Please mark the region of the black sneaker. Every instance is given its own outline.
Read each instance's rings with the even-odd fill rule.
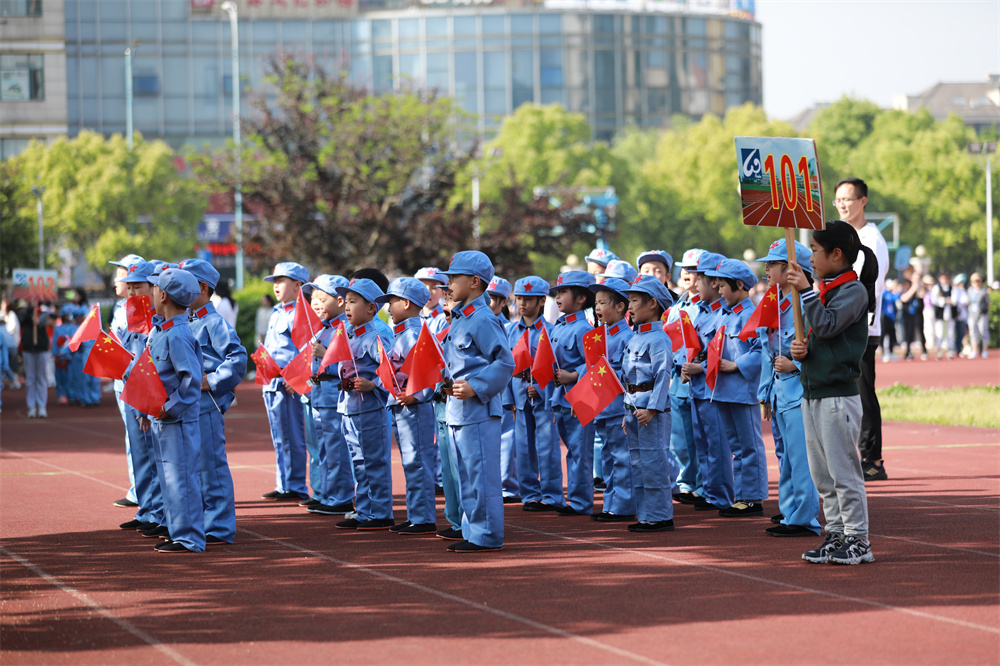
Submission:
[[[802,554],[802,559],[812,563],[824,564],[828,563],[831,553],[839,549],[843,544],[843,535],[838,533],[828,533],[825,538],[822,544],[818,547],[807,551]]]
[[[770,518],[770,522],[774,523],[775,524],[781,524],[781,522],[784,518],[783,514],[780,513],[775,515]]]
[[[576,516],[589,515],[578,511],[568,504],[567,505],[555,508],[555,512],[559,515],[564,516]]]
[[[591,520],[598,522],[625,522],[635,520],[635,515],[622,515],[605,512],[590,515]]]
[[[444,496],[445,493],[443,485],[435,485],[435,495],[438,496]]]
[[[863,473],[865,482],[873,481],[886,480],[888,479],[884,466],[870,462],[863,462]]]
[[[404,528],[409,527],[412,523],[408,520],[407,520],[400,523],[398,523],[389,528],[389,532],[397,533]]]
[[[306,507],[315,506],[313,505],[321,504],[319,500],[310,497],[299,502],[299,506]]]
[[[127,498],[123,498],[113,502],[113,506],[120,508],[138,508],[139,504]]]
[[[437,537],[445,540],[456,541],[464,541],[462,530],[449,527],[436,532]]]
[[[383,530],[388,529],[394,525],[394,519],[390,518],[386,519],[375,519],[364,521],[360,521],[356,527],[359,530]]]
[[[279,495],[283,494],[279,490],[274,490],[267,493],[262,494],[261,498],[263,499],[272,500],[276,499]]]
[[[595,491],[606,491],[607,487],[605,480],[602,478],[594,478],[594,485]]]
[[[179,542],[169,540],[158,544],[154,548],[157,552],[166,553],[181,553],[194,552]]]
[[[857,565],[857,564],[875,562],[875,557],[871,550],[870,543],[867,541],[855,536],[847,536],[840,548],[830,553],[829,552],[828,562],[834,564]]]
[[[134,518],[133,520],[120,524],[119,528],[123,530],[134,530],[147,524]]]
[[[794,537],[815,536],[816,534],[813,530],[805,526],[793,525],[778,525],[766,529],[765,533],[770,536],[777,537]]]
[[[647,522],[640,522],[631,524],[627,527],[627,531],[639,533],[646,533],[668,531],[674,531],[674,525],[673,520],[663,520],[665,521]]]
[[[325,515],[341,515],[345,512],[337,511],[335,507],[316,502],[315,504],[307,507],[306,511],[310,513]]]
[[[423,524],[411,524],[399,530],[398,533],[405,536],[408,535],[434,534],[436,530],[436,523],[425,523]]]
[[[683,504],[692,505],[696,505],[701,498],[697,495],[688,491],[677,493],[672,495],[673,500]]]
[[[143,522],[136,526],[136,531],[141,532],[152,529],[158,527],[158,523],[154,522]]]
[[[481,546],[464,540],[462,541],[448,546],[446,550],[451,552],[462,553],[472,553],[497,551],[501,550],[503,546],[493,547]]]
[[[213,535],[206,535],[206,546],[217,545],[232,545],[232,542],[229,542],[222,539]]]
[[[162,525],[158,525],[141,533],[143,537],[152,538],[169,538],[169,531],[167,527]]]
[[[763,514],[763,506],[759,503],[747,501],[738,501],[733,506],[719,511],[720,516],[729,518],[742,517],[751,517]]]

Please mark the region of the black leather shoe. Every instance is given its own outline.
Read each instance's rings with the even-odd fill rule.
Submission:
[[[451,527],[436,531],[436,537],[446,540],[457,541],[464,541],[463,533],[460,529],[450,528]]]
[[[672,520],[665,520],[648,523],[649,522],[641,522],[629,525],[627,528],[629,532],[644,533],[670,531],[674,531],[674,524]]]
[[[765,533],[774,537],[794,537],[817,536],[816,532],[804,526],[794,525],[778,525],[767,529],[766,528]]]
[[[447,547],[447,550],[451,552],[462,553],[470,553],[485,552],[498,551],[502,549],[502,546],[496,547],[489,547],[477,545],[463,540]]]
[[[591,519],[598,522],[626,522],[635,520],[635,515],[622,515],[605,512],[601,512],[590,516]]]
[[[135,519],[132,520],[121,524],[120,523],[119,528],[123,530],[134,530],[147,524],[142,521]]]

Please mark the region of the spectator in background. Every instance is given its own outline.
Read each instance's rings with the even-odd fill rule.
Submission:
[[[46,373],[49,357],[48,314],[42,311],[39,306],[27,305],[19,315],[21,334],[21,345],[25,371],[25,381],[27,388],[27,396],[28,418],[47,418],[47,405],[48,383]]]
[[[239,308],[238,304],[232,297],[229,282],[221,278],[211,299],[211,300],[217,311],[228,324],[235,329],[238,315]],[[266,333],[266,323],[264,330]]]
[[[935,321],[932,291],[935,285],[935,279],[930,275],[924,275],[922,279],[924,287],[924,335],[930,350],[936,350],[935,341]]]
[[[984,287],[982,275],[974,272],[970,277],[970,285],[967,291],[968,300],[969,358],[974,358],[978,355],[984,358],[988,358],[989,334],[988,314],[989,310],[989,291]]]
[[[963,356],[963,345],[967,330],[968,316],[968,297],[966,289],[967,279],[965,273],[960,273],[955,277],[953,285],[954,317],[954,334],[952,347],[950,347],[951,355]]]
[[[269,294],[263,294],[261,305],[258,309],[255,318],[255,331],[258,344],[262,344],[267,331],[269,321],[272,314],[275,303],[274,298]]]
[[[882,356],[882,362],[888,362],[896,360],[894,353],[897,343],[896,331],[897,309],[900,294],[898,290],[899,284],[894,280],[887,280],[881,306]]]
[[[913,272],[910,279],[902,279],[902,292],[898,299],[903,328],[903,341],[905,360],[913,361],[913,345],[919,341],[921,352],[920,360],[927,360],[927,347],[924,332],[924,298],[926,290],[920,273]]]
[[[948,358],[954,358],[955,310],[954,293],[951,276],[948,272],[943,272],[938,275],[938,280],[931,291],[931,299],[934,310],[934,332],[935,346],[937,350],[937,357],[940,361],[947,352]]]
[[[18,389],[22,386],[18,378],[18,349],[20,341],[20,324],[18,315],[13,301],[5,297],[0,303],[0,314],[3,320],[3,328],[0,334],[5,334],[7,338],[6,348],[8,356],[7,374],[11,380],[11,389]]]

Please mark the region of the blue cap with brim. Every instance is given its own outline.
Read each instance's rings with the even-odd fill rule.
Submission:
[[[359,295],[367,301],[377,305],[381,305],[385,303],[387,299],[386,295],[378,286],[374,281],[366,278],[351,280],[347,287],[336,287],[336,293],[344,298],[348,292],[353,292]]]
[[[718,268],[726,258],[723,255],[706,251],[699,256],[697,267],[689,269],[691,272],[704,273],[709,270]]]
[[[280,262],[275,267],[272,275],[263,277],[265,281],[272,282],[277,278],[282,277],[286,277],[300,282],[303,284],[309,283],[309,273],[304,267],[297,263],[293,262]]]
[[[699,248],[692,248],[685,251],[682,256],[681,261],[677,264],[679,267],[689,271],[694,271],[697,267],[700,256],[706,251]]]
[[[477,251],[460,251],[454,255],[447,271],[441,272],[447,276],[460,275],[469,275],[478,277],[486,283],[488,283],[494,278],[494,268],[492,263],[488,256],[481,252]]]
[[[153,259],[155,260],[148,260],[152,267],[151,271],[151,275],[154,276],[160,275],[163,271],[169,268],[179,268],[179,264],[169,263],[165,261]]]
[[[515,282],[513,293],[514,296],[530,296],[543,297],[547,296],[549,289],[549,285],[547,281],[538,276],[531,275],[520,279]]]
[[[438,282],[442,284],[448,284],[448,276],[438,268],[434,267],[423,267],[418,270],[414,277],[415,279],[422,280],[428,280]]]
[[[124,268],[128,268],[137,263],[145,261],[143,257],[135,254],[127,254],[118,261],[108,261],[109,264]]]
[[[604,279],[613,278],[617,278],[629,282],[633,281],[639,272],[630,264],[626,261],[617,259],[609,262],[602,273],[597,276]]]
[[[673,264],[673,260],[671,255],[665,251],[659,250],[651,250],[641,253],[636,260],[636,266],[640,268],[645,263],[654,261],[662,263],[666,266],[668,273],[672,270]]]
[[[399,277],[392,280],[387,287],[386,296],[393,296],[410,301],[412,304],[422,308],[426,304],[430,297],[430,293],[428,289],[419,279],[408,277]]]
[[[510,298],[513,288],[510,282],[503,278],[495,276],[490,282],[487,288],[487,293],[492,296],[497,296],[501,298],[508,299]]]
[[[179,263],[179,268],[190,272],[200,282],[206,283],[210,288],[215,289],[220,278],[220,273],[208,262],[201,259],[194,258],[184,260]]]
[[[762,262],[779,261],[788,262],[787,248],[785,239],[779,239],[770,245],[767,255],[758,260]],[[812,273],[811,259],[812,251],[802,243],[795,241],[794,244],[796,255],[796,261],[805,272]]]
[[[150,277],[153,274],[155,266],[152,262],[141,261],[141,262],[133,264],[127,268],[127,275],[119,280],[123,283],[136,283],[151,282]]]
[[[308,287],[319,290],[332,296],[338,296],[337,287],[347,287],[349,284],[349,280],[343,276],[328,274],[322,274],[311,280],[313,281],[302,286],[303,288]]]
[[[596,278],[591,274],[585,271],[579,270],[574,270],[565,272],[559,275],[555,285],[551,286],[549,290],[549,295],[554,295],[561,289],[576,287],[587,289],[596,282]]]
[[[665,312],[673,303],[673,297],[664,284],[658,279],[650,275],[639,275],[628,288],[628,292],[643,293],[653,298]]]
[[[620,259],[617,255],[610,251],[605,249],[595,248],[592,252],[585,257],[585,261],[595,263],[605,267],[609,264],[610,261]]]
[[[630,289],[630,282],[624,280],[619,278],[612,277],[607,279],[602,284],[594,284],[589,286],[590,291],[596,293],[600,291],[611,291],[617,293],[626,299],[628,298],[628,292]]]
[[[717,268],[704,271],[704,274],[709,277],[720,277],[729,279],[742,281],[745,289],[751,289],[758,281],[757,277],[745,262],[736,259],[726,258],[720,264]]]
[[[181,307],[188,308],[197,299],[201,292],[198,281],[190,272],[177,268],[167,268],[159,276],[149,276],[149,281],[166,293],[168,297]]]

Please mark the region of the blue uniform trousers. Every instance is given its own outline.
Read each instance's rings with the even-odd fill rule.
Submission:
[[[453,456],[454,446],[451,440],[450,430],[446,421],[446,403],[434,401],[435,417],[437,425],[437,439],[440,465],[441,481],[444,491],[445,503],[444,514],[447,521],[453,529],[460,530],[462,526],[462,503],[459,485],[458,472]]]
[[[641,522],[655,522],[673,519],[673,502],[670,492],[675,482],[670,476],[668,458],[667,439],[671,425],[671,412],[655,412],[651,421],[645,426],[640,426],[633,412],[626,412],[625,423],[635,499],[636,517]]]
[[[679,466],[676,483],[681,492],[691,492],[702,495],[702,483],[694,437],[692,421],[692,407],[690,398],[680,397],[672,395],[670,397],[672,420],[671,418],[670,448]]]
[[[631,457],[627,435],[622,428],[622,416],[615,416],[610,418],[598,418],[595,422],[595,428],[603,443],[601,450],[602,468],[610,470],[604,478],[607,486],[603,495],[603,511],[619,515],[636,515],[636,504],[632,481],[631,464]]]
[[[348,502],[353,503],[355,494],[355,481],[350,451],[344,436],[342,423],[344,416],[337,411],[336,407],[321,407],[313,409],[313,422],[319,447],[318,455],[319,469],[318,485],[314,486],[313,497],[325,505],[332,506]]]
[[[716,404],[707,399],[694,398],[691,402],[692,423],[695,443],[703,485],[701,495],[709,502],[721,508],[728,508],[734,504],[734,487],[732,461],[732,454],[725,436],[725,430]]]
[[[317,431],[315,425],[315,417],[316,411],[312,406],[311,400],[304,396],[299,398],[302,404],[304,423],[304,431],[305,443],[309,458],[308,467],[308,483],[311,490],[311,497],[318,500],[319,491],[322,481],[322,472],[320,466],[320,446]]]
[[[516,449],[514,441],[515,421],[515,412],[505,406],[501,422],[501,438],[500,461],[502,493],[504,497],[519,497],[519,488],[516,459]]]
[[[559,435],[566,446],[567,486],[567,503],[577,512],[588,515],[592,513],[594,500],[593,456],[594,426],[593,422],[584,427],[568,407],[555,406],[553,410]]]
[[[776,448],[781,450],[779,457],[779,482],[778,487],[779,509],[783,516],[782,524],[803,526],[813,529],[818,535],[821,529],[818,521],[819,509],[819,497],[810,473],[801,410],[798,406],[783,412],[773,411],[771,420],[772,430]]]
[[[205,548],[204,511],[200,479],[200,441],[197,408],[186,410],[180,421],[164,423],[157,420],[153,421],[159,463],[158,467],[163,495],[165,519],[171,540],[176,541],[193,551],[203,552]]]
[[[60,367],[63,359],[57,359],[55,369],[56,391],[59,398],[65,398],[69,399],[69,385],[70,375],[69,360],[67,357],[65,367]]]
[[[357,485],[355,506],[358,521],[393,519],[393,509],[391,471],[391,438],[387,410],[379,410],[344,416],[342,422],[343,434],[350,450]]]
[[[406,496],[407,518],[412,525],[436,523],[436,503],[433,462],[434,438],[436,427],[433,405],[425,402],[407,406],[395,405],[390,408],[392,416],[393,432],[400,452],[406,485]]]
[[[129,463],[130,470],[134,472],[134,490],[139,506],[134,518],[143,522],[151,522],[163,525],[165,520],[162,491],[156,463],[157,449],[155,444],[153,431],[141,432],[138,412],[133,408],[123,403],[124,407],[124,420],[126,428],[126,440],[131,443],[128,447]]]
[[[458,473],[463,512],[462,529],[464,539],[474,544],[486,547],[499,547],[503,545],[504,533],[503,503],[501,494],[500,453],[501,417],[492,417],[488,420],[473,424],[449,427],[454,445],[454,455]]]
[[[522,502],[539,501],[552,505],[561,506],[565,504],[563,492],[562,462],[558,434],[555,427],[552,412],[544,407],[541,403],[533,405],[526,401],[524,410],[518,410],[515,419],[515,446],[518,465],[519,483]]]
[[[115,390],[116,402],[126,430],[125,439],[125,445],[127,464],[127,468],[130,486],[126,494],[126,498],[134,502],[138,502],[135,489],[135,482],[133,465],[131,453],[129,421],[130,417],[127,411],[129,407],[120,398],[120,390]],[[70,397],[71,401],[74,398]]]
[[[306,454],[303,412],[297,395],[289,395],[283,388],[276,391],[265,391],[263,395],[276,455],[276,490],[280,492],[295,492],[304,497],[308,496],[306,484]]]
[[[719,401],[715,402],[722,421],[725,434],[733,460],[734,496],[735,500],[761,501],[768,497],[767,461],[761,434],[759,406]]]
[[[82,345],[77,351],[71,354],[70,366],[69,370],[70,374],[68,386],[69,396],[69,401],[85,405],[84,394],[83,380],[86,375],[83,372],[87,355],[84,347]]]
[[[225,446],[225,431],[224,416],[215,405],[208,394],[203,391],[201,401],[209,400],[210,405],[202,405],[202,410],[199,416],[199,427],[201,444],[200,453],[200,477],[204,510],[204,530],[206,536],[211,535],[231,544],[235,537],[236,524],[234,486],[228,463]]]
[[[596,479],[601,479],[606,481],[611,476],[612,472],[610,458],[603,453],[604,445],[604,441],[599,429],[595,426],[594,449],[594,469],[593,474]]]

